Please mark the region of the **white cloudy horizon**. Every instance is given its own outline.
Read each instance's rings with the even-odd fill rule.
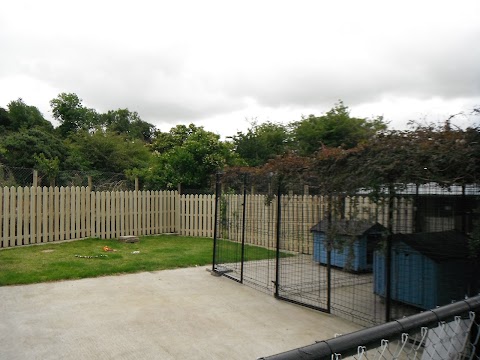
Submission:
[[[138,112],[142,119],[165,131],[176,125],[193,123],[225,137],[247,129],[251,120],[290,123],[310,114],[321,115],[341,100],[350,108],[352,116],[369,117],[383,116],[392,128],[404,128],[409,120],[438,122],[460,112],[467,113],[480,105],[480,4],[477,0],[387,2],[378,0],[274,1],[269,0],[234,2],[211,0],[202,1],[182,0],[172,2],[88,0],[78,3],[55,0],[5,0],[0,16],[0,108],[19,98],[36,107],[52,122],[49,101],[63,92],[77,94],[86,106],[101,112],[123,108]],[[478,124],[478,118],[461,115],[456,118],[460,126]]]

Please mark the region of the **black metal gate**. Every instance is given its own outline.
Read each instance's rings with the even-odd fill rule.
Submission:
[[[216,200],[216,225],[214,241],[214,260],[213,270],[241,283],[246,283],[268,293],[274,293],[276,252],[276,242],[275,238],[276,226],[275,222],[276,206],[275,202],[269,206],[259,205],[259,201],[264,201],[264,195],[255,194],[253,187],[248,187],[248,179],[245,174],[227,184],[217,181]],[[257,220],[261,219],[261,223]]]
[[[295,219],[289,219],[290,214],[300,203],[297,197],[283,194],[277,178],[272,177],[263,182],[250,176],[243,175],[236,178],[217,183],[216,226],[215,230],[213,271],[239,282],[247,284],[281,299],[301,304],[324,311],[329,311],[328,281],[330,268],[319,266],[312,261],[313,241],[309,233],[308,223],[318,215],[306,207],[296,214]],[[282,212],[283,208],[287,208],[290,212]]]

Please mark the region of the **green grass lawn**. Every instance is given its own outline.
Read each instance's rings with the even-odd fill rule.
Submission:
[[[48,244],[0,250],[0,286],[8,285],[23,284],[103,276],[108,275],[161,270],[212,264],[212,256],[213,240],[208,238],[184,237],[172,235],[142,237],[138,243],[122,243],[115,240],[88,239],[69,242]],[[256,260],[274,257],[276,252],[259,247],[248,246],[249,254],[248,260]],[[238,255],[238,244],[225,241],[221,246],[228,258],[222,257],[222,261],[229,262],[228,256],[232,256],[231,261],[237,261]],[[105,245],[117,251],[107,253],[102,249]],[[133,254],[134,250],[140,253]],[[230,246],[232,251],[227,251]]]

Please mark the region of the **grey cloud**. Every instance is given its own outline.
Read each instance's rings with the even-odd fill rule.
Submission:
[[[299,116],[303,109],[328,109],[340,98],[350,107],[378,102],[387,97],[418,99],[443,98],[446,102],[460,98],[480,99],[480,49],[477,45],[480,34],[479,24],[467,19],[479,7],[473,2],[464,8],[454,5],[459,17],[450,22],[447,6],[410,3],[399,3],[393,6],[379,0],[375,6],[351,1],[345,12],[338,2],[326,2],[318,6],[275,6],[281,12],[272,20],[270,4],[239,5],[240,20],[225,6],[219,16],[192,1],[197,13],[183,14],[182,5],[161,13],[161,22],[156,13],[160,9],[152,5],[124,7],[120,17],[112,19],[109,7],[103,4],[90,19],[88,7],[82,7],[81,14],[69,23],[70,5],[62,2],[61,11],[35,2],[37,9],[48,9],[43,15],[51,21],[43,28],[38,16],[31,16],[32,28],[25,31],[20,21],[0,22],[0,51],[7,56],[0,56],[0,83],[3,76],[24,76],[58,91],[51,98],[62,92],[75,92],[87,105],[100,111],[127,107],[149,122],[175,123],[179,121],[193,121],[233,114],[241,116],[250,103],[265,109],[299,109]],[[142,10],[135,17],[131,16],[130,7]],[[57,16],[60,22],[55,27],[53,21]],[[361,17],[351,13],[365,11]],[[430,14],[432,5],[436,10]],[[40,107],[47,105],[32,103]]]
[[[342,99],[352,105],[376,101],[385,96],[396,96],[422,99],[436,97],[451,99],[480,96],[480,51],[473,40],[480,37],[480,33],[476,32],[460,39],[456,37],[442,43],[426,45],[413,43],[402,46],[391,44],[389,48],[377,50],[368,58],[356,58],[352,53],[352,62],[345,62],[343,58],[326,63],[310,64],[309,68],[298,67],[283,69],[277,67],[273,69],[263,68],[258,71],[243,74],[228,84],[227,91],[234,96],[251,96],[260,104],[273,107],[287,104],[293,106],[315,106]]]

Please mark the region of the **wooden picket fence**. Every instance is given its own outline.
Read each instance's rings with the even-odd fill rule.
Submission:
[[[149,235],[167,233],[175,233],[186,236],[205,237],[213,237],[215,220],[215,195],[181,195],[176,191],[91,191],[89,187],[0,187],[0,248],[94,237],[105,239],[114,238],[125,235]],[[313,244],[310,230],[324,215],[327,210],[328,201],[322,196],[299,195],[284,195],[282,199],[281,225],[282,249],[308,254],[312,253]],[[245,238],[247,243],[272,248],[276,247],[276,232],[277,202],[264,195],[250,194],[246,200]],[[226,204],[223,215],[228,221],[221,229],[220,237],[236,241],[241,238],[243,222],[243,195],[222,195],[221,203]],[[387,225],[388,208],[372,203],[367,197],[345,198],[346,215],[358,218],[371,219]],[[406,199],[397,199],[395,207],[395,220],[394,227],[408,233],[414,206]]]
[[[199,237],[213,237],[214,233],[215,213],[215,195],[179,195],[176,193],[179,199],[179,215],[177,231],[180,235]]]
[[[107,239],[127,235],[146,235],[175,232],[177,225],[181,218],[176,210],[178,206],[178,193],[173,191],[129,191],[93,192],[87,187],[34,187],[16,188],[0,187],[0,248],[67,240],[95,237]]]

